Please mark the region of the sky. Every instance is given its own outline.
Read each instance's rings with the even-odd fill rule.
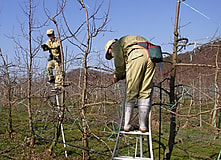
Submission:
[[[177,0],[111,0],[109,19],[106,29],[112,31],[102,33],[93,40],[93,50],[104,51],[104,46],[108,40],[131,34],[141,35],[155,44],[161,45],[163,51],[171,53],[172,49],[174,27],[176,7]],[[218,37],[221,37],[221,0],[187,0],[182,2],[180,6],[179,29],[180,37],[188,38],[190,42],[194,42],[205,43]],[[15,35],[24,46],[28,45],[26,41],[22,39],[20,25],[22,23],[27,26],[27,16],[23,13],[22,8],[25,8],[27,0],[0,0],[0,47],[3,53],[7,55],[12,59],[15,54],[15,44],[12,39],[8,38]],[[68,0],[65,9],[65,15],[67,16],[68,22],[73,30],[77,28],[84,19],[84,14],[76,0]],[[39,23],[43,23],[47,18],[42,6],[42,0],[35,0],[36,6],[34,17]],[[55,0],[46,0],[46,7],[52,16],[56,11],[57,5]],[[101,2],[101,0],[84,0],[90,15],[92,13],[96,2]],[[53,23],[48,22],[46,26],[38,30],[35,34],[44,34],[49,27],[55,29]],[[108,1],[105,0],[99,14],[100,18],[107,11]],[[75,51],[74,46],[71,46],[68,52]],[[193,49],[193,45],[192,47],[187,47],[187,51]],[[47,36],[45,35],[43,40],[47,41]]]

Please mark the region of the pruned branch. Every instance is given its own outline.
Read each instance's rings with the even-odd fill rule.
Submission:
[[[216,66],[208,64],[197,64],[183,63],[177,63],[174,65],[179,66],[190,66],[203,67],[216,68]],[[220,69],[220,68],[219,67],[219,69]]]

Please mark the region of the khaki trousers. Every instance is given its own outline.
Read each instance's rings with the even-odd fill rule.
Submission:
[[[151,60],[146,50],[142,49],[135,49],[137,50],[133,50],[128,57],[128,59],[126,65],[126,79],[127,83],[126,102],[129,103],[136,103],[137,101],[137,99],[146,99],[150,97],[152,86],[152,81],[155,71],[155,65]]]
[[[48,63],[47,68],[49,80],[55,79],[55,88],[61,88],[62,86],[63,76],[61,68],[61,63],[59,63],[55,60],[50,60]],[[57,70],[56,71],[56,75],[54,78],[53,69]]]

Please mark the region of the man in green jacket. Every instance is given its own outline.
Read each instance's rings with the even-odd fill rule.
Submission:
[[[108,41],[105,47],[106,53],[106,59],[110,60],[114,57],[115,72],[113,81],[115,83],[122,79],[126,78],[126,85],[127,89],[126,93],[125,114],[125,118],[124,131],[130,131],[131,127],[131,120],[133,113],[133,109],[136,103],[137,103],[139,111],[139,116],[140,132],[147,132],[147,117],[151,108],[152,88],[152,81],[155,71],[155,63],[151,61],[148,51],[143,47],[136,43],[149,42],[145,38],[135,35],[129,35],[123,37],[118,40],[116,39]]]
[[[56,91],[61,89],[63,78],[61,67],[61,58],[60,47],[60,43],[59,39],[55,37],[54,30],[52,29],[48,29],[46,33],[49,39],[43,46],[42,44],[43,51],[49,51],[50,55],[49,55],[47,68],[48,74],[49,79],[48,82],[53,84],[54,82],[55,84],[55,88],[51,91]],[[54,67],[56,71],[56,77],[54,77],[53,71]]]

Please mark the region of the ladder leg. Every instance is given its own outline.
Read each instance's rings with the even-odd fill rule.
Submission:
[[[118,156],[120,145],[122,139],[122,135],[118,133],[115,144],[114,149],[112,153],[111,160],[115,159],[113,158],[117,156]]]
[[[138,143],[138,137],[136,137],[136,141],[135,154],[135,159],[137,157],[137,153]]]
[[[126,141],[127,141],[128,151],[127,149],[127,154],[129,157],[130,153],[130,146],[129,139],[128,137]]]
[[[65,157],[67,157],[67,153],[66,144],[64,133],[64,131],[62,123],[59,125],[61,125],[61,129],[62,137],[63,142],[65,151]],[[56,99],[58,110],[59,118],[61,118],[61,113],[60,112],[61,110],[59,100],[58,94],[56,94]]]
[[[147,144],[148,142],[148,156],[151,157],[150,148],[150,144],[149,137],[151,136],[147,136],[147,142],[148,140]]]
[[[118,150],[118,146],[119,136],[120,136],[119,132],[118,132],[115,144],[114,148],[112,153],[111,160],[113,160],[114,156],[115,158],[116,152]]]
[[[118,155],[119,150],[119,146],[120,146],[118,143],[120,136],[120,132],[122,124],[125,111],[125,107],[126,93],[126,82],[125,80],[124,95],[123,100],[121,105],[122,111],[121,115],[120,122],[118,130],[118,132],[114,148],[112,153],[111,160],[114,159],[115,156]],[[117,155],[116,153],[117,151]]]
[[[61,122],[61,126],[62,138],[65,151],[65,157],[69,156],[67,154],[66,143],[65,139],[63,126]]]
[[[120,146],[122,139],[122,135],[120,135],[120,138],[118,142],[117,150],[115,155],[118,156]]]
[[[60,109],[59,98],[57,94],[56,95],[56,100],[58,111],[60,111]],[[60,115],[60,114],[59,113],[59,115]]]
[[[153,156],[152,143],[152,139],[151,126],[151,111],[150,109],[149,116],[149,120],[148,125],[149,123],[148,129],[149,127],[148,131],[149,129],[149,152],[151,160],[153,160]]]
[[[142,141],[143,137],[144,136],[140,135],[140,156],[142,159],[143,155],[143,145],[142,144],[144,143],[142,142],[143,140]]]

